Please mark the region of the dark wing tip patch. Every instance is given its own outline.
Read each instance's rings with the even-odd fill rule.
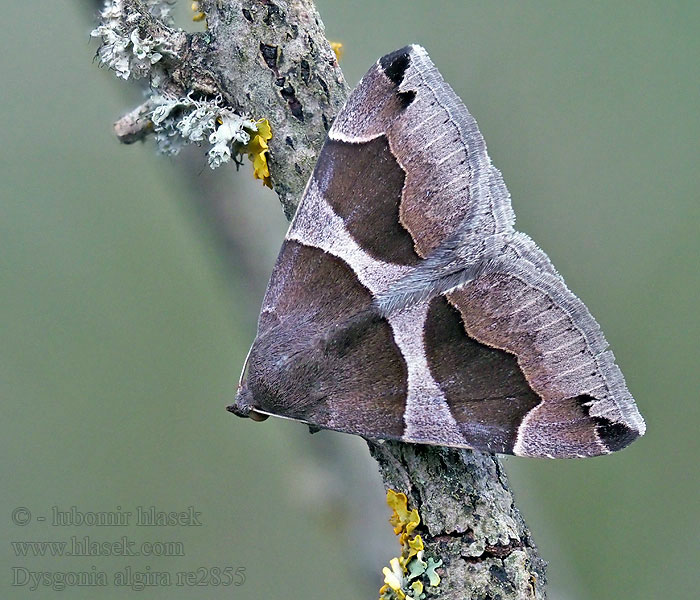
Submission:
[[[612,452],[622,449],[630,444],[640,436],[638,432],[621,423],[616,423],[601,417],[596,417],[594,420],[596,424],[596,432],[599,437],[605,446]]]
[[[581,395],[575,399],[585,413],[595,424],[595,430],[597,435],[600,440],[610,452],[615,452],[629,445],[640,436],[639,432],[627,426],[626,424],[612,421],[604,417],[589,416],[589,408],[591,401],[596,400],[588,395]]]
[[[406,46],[400,49],[383,56],[379,61],[379,63],[387,77],[398,86],[403,81],[404,75],[410,63],[410,55],[412,51],[412,46]]]

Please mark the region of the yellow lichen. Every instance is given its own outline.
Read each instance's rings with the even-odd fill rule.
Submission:
[[[383,570],[385,584],[396,593],[397,596],[402,600],[406,597],[402,590],[403,583],[403,570],[397,558],[394,558],[390,560],[391,569],[384,567]]]
[[[261,179],[264,185],[271,188],[271,182],[267,159],[267,155],[269,151],[267,142],[272,138],[271,126],[267,119],[259,119],[256,124],[257,128],[255,132],[251,133],[251,138],[247,145],[242,150],[247,153],[249,158],[253,162],[254,176],[257,179]]]
[[[198,22],[204,20],[206,17],[205,13],[201,10],[199,1],[196,0],[191,3],[191,9],[193,12],[192,21]]]
[[[402,493],[398,493],[388,489],[387,496],[387,503],[394,512],[390,518],[390,522],[394,528],[395,535],[409,535],[421,521],[417,509],[409,511],[407,507],[407,497]],[[404,543],[402,539],[401,543]]]
[[[331,48],[333,51],[336,57],[337,61],[340,61],[344,51],[343,50],[343,44],[339,42],[332,42],[331,40],[330,44]]]
[[[411,588],[413,589],[415,597],[416,596],[420,596],[420,594],[422,594],[424,587],[422,582],[420,581],[415,581],[411,584]]]
[[[442,561],[435,562],[433,558],[428,558],[427,562],[423,559],[424,549],[424,543],[420,534],[413,535],[414,530],[418,527],[421,521],[417,509],[409,510],[406,495],[392,490],[387,490],[387,503],[392,510],[390,521],[402,547],[401,555],[390,560],[390,568],[386,567],[383,570],[385,584],[379,589],[380,600],[422,600],[426,597],[425,586],[437,587],[440,580],[434,569],[441,565]]]
[[[416,535],[413,539],[408,541],[409,550],[407,559],[409,560],[419,552],[419,551],[424,550],[424,545],[422,539],[420,535]]]

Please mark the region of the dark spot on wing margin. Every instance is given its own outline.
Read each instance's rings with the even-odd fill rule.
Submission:
[[[405,46],[404,48],[397,50],[382,57],[379,61],[380,65],[389,79],[398,86],[403,80],[404,75],[410,63],[410,54],[412,50],[410,46]]]

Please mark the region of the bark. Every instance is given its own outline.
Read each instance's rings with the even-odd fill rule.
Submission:
[[[268,119],[272,126],[269,159],[271,180],[288,220],[292,217],[332,121],[347,97],[348,89],[317,12],[311,0],[202,0],[199,4],[207,19],[207,32],[190,34],[166,24],[153,9],[157,1],[117,0],[112,4],[118,11],[126,33],[136,28],[140,38],[157,40],[160,51],[158,93],[181,97],[191,94],[204,99],[219,99],[220,104],[238,113]],[[416,508],[422,520],[417,532],[425,542],[425,555],[441,559],[439,594],[444,600],[471,599],[544,599],[544,562],[539,556],[525,524],[514,504],[502,466],[495,456],[469,451],[387,442],[368,442],[371,453],[378,463],[386,487],[407,494],[410,509]],[[115,133],[126,144],[143,138],[153,131],[149,116],[153,106],[150,99],[115,123]]]
[[[503,467],[496,456],[473,451],[393,442],[379,443],[368,441],[370,452],[377,461],[385,486],[407,494],[409,508],[417,508],[421,518],[421,525],[418,530],[425,544],[426,555],[440,557],[445,570],[437,569],[442,578],[439,586],[440,598],[452,600],[545,599],[545,565],[514,502]]]

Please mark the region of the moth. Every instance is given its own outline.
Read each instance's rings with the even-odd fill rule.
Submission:
[[[261,421],[271,415],[378,440],[387,439],[533,457],[590,457],[619,450],[643,434],[646,427],[596,320],[569,289],[544,252],[526,234],[516,231],[509,193],[498,170],[492,164],[474,117],[444,80],[423,48],[413,44],[382,57],[365,75],[333,123],[281,249],[264,298],[257,331],[231,412]]]

